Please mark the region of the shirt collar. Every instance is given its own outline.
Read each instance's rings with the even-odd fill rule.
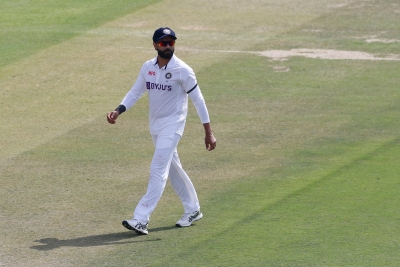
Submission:
[[[173,55],[173,58],[172,56],[171,60],[167,63],[168,64],[161,69],[173,68],[171,67],[175,66],[175,55]],[[155,57],[152,61],[152,62],[155,67],[158,63],[158,57]]]

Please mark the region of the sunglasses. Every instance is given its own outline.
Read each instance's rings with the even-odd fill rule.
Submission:
[[[171,40],[169,41],[160,41],[159,40],[158,45],[162,47],[166,47],[168,44],[170,47],[174,46],[175,42],[175,40]]]

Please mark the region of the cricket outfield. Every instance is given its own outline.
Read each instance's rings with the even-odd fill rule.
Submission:
[[[400,79],[400,3],[396,0],[322,0],[176,1],[92,1],[69,0],[58,3],[48,0],[16,1],[4,0],[0,12],[0,98],[3,121],[0,127],[0,266],[398,266],[400,239],[399,221],[400,159]],[[185,133],[179,147],[181,161],[197,189],[204,218],[189,228],[175,228],[175,222],[182,214],[181,205],[169,183],[149,225],[149,236],[139,236],[121,227],[121,220],[131,218],[133,209],[146,189],[149,166],[153,151],[148,125],[146,95],[112,127],[106,121],[106,113],[114,109],[133,83],[143,62],[155,56],[151,35],[160,26],[170,26],[177,34],[176,55],[193,67],[207,104],[218,145],[214,152],[206,152],[203,142],[203,129],[191,102]]]

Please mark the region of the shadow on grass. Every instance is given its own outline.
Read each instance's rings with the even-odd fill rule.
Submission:
[[[133,231],[126,231],[124,232],[107,234],[99,235],[87,236],[78,238],[62,240],[55,238],[45,238],[38,240],[33,241],[35,242],[42,243],[39,245],[31,246],[30,248],[42,251],[46,251],[56,249],[62,247],[91,247],[95,246],[116,245],[143,242],[161,241],[161,238],[148,239],[136,240],[128,240],[133,239],[142,236],[137,234]],[[150,234],[154,232],[178,229],[177,227],[173,226],[169,227],[164,227],[156,228],[149,230]]]

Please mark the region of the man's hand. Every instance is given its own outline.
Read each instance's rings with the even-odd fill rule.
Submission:
[[[216,138],[214,136],[212,132],[208,133],[206,133],[205,140],[206,149],[209,151],[210,151],[216,148]]]
[[[112,111],[108,113],[107,116],[107,121],[111,124],[115,124],[118,117],[120,115],[118,111]]]
[[[205,142],[206,148],[209,152],[210,151],[216,148],[216,139],[213,134],[212,132],[210,123],[205,123],[203,124],[205,131]]]

